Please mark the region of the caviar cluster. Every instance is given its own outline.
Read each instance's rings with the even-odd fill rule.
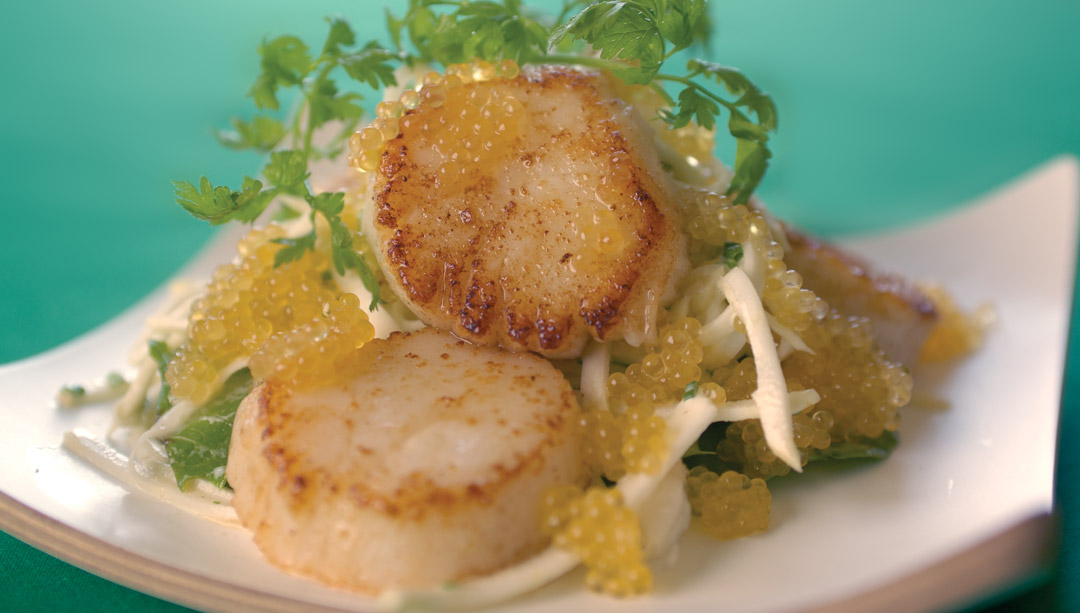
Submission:
[[[989,321],[994,317],[989,307],[984,307],[971,314],[964,312],[943,287],[935,285],[924,285],[919,288],[930,300],[939,314],[940,319],[931,332],[922,349],[918,360],[929,363],[946,361],[966,354],[977,348],[980,344]]]
[[[339,299],[328,302],[326,317],[320,316],[296,328],[275,333],[252,355],[248,365],[255,380],[276,382],[297,390],[322,385],[329,385],[348,379],[358,368],[359,355],[355,350],[374,338],[374,328],[362,308],[359,298],[353,294],[343,294]]]
[[[691,246],[692,256],[705,259],[694,264],[716,257],[717,249],[729,242],[746,244],[743,249],[752,248],[764,257],[766,273],[762,302],[779,323],[798,332],[806,330],[826,316],[829,306],[811,291],[802,287],[802,279],[798,272],[789,269],[783,259],[784,249],[773,237],[768,222],[760,211],[750,206],[736,205],[726,196],[699,190],[687,190],[684,194],[691,210],[687,230],[693,239]]]
[[[444,161],[438,172],[440,180],[450,181],[469,171],[463,161],[470,160],[474,164],[481,163],[483,156],[494,149],[494,140],[515,136],[522,103],[497,88],[474,87],[462,88],[471,83],[480,83],[497,78],[515,78],[519,73],[519,66],[512,60],[503,60],[497,66],[479,59],[468,64],[453,64],[447,67],[445,75],[430,71],[424,78],[419,91],[408,89],[397,100],[380,103],[376,109],[377,118],[367,127],[352,135],[349,140],[349,162],[355,168],[367,172],[375,171],[388,142],[396,137],[404,130],[419,129],[424,131]],[[443,108],[434,120],[425,119],[424,114],[408,111]]]
[[[687,385],[698,380],[701,375],[702,348],[698,337],[702,328],[697,320],[688,318],[665,326],[659,331],[660,344],[651,347],[640,363],[630,365],[625,372],[612,374],[607,383],[608,396],[616,412],[591,407],[583,413],[581,421],[585,434],[584,455],[589,466],[596,473],[615,481],[627,472],[656,474],[667,450],[665,421],[654,413],[657,409],[681,400]],[[718,393],[713,385],[707,392]]]
[[[641,526],[636,513],[623,505],[619,490],[600,487],[591,487],[585,490],[573,485],[557,485],[546,492],[543,502],[542,518],[544,534],[551,538],[556,546],[574,553],[581,559],[587,570],[586,585],[592,590],[616,597],[624,597],[648,592],[651,588],[652,574],[643,561]]]
[[[822,398],[813,410],[793,416],[795,441],[805,465],[814,449],[825,449],[836,442],[853,442],[876,438],[899,427],[898,409],[909,402],[913,381],[907,370],[900,364],[892,361],[875,345],[867,321],[830,311],[820,324],[802,332],[803,339],[815,353],[795,352],[783,362],[789,389],[815,389]],[[720,459],[740,464],[749,476],[766,478],[789,473],[790,468],[768,449],[759,420],[748,420],[730,424],[717,450]],[[747,358],[730,367],[718,369],[712,375],[714,381],[721,382],[731,400],[747,398],[756,387],[756,371],[753,358]]]
[[[695,515],[700,516],[703,529],[710,535],[721,540],[729,540],[764,532],[769,527],[771,496],[763,479],[757,478],[752,479],[735,471],[726,471],[721,476],[700,465],[689,471],[686,486],[687,496]]]
[[[336,291],[324,278],[331,265],[326,256],[317,251],[309,251],[300,259],[278,267],[274,267],[274,257],[281,246],[271,241],[284,237],[284,231],[279,226],[271,225],[264,229],[252,229],[237,245],[239,260],[216,269],[204,295],[193,304],[189,317],[188,340],[176,353],[165,374],[173,397],[199,403],[207,400],[221,371],[234,361],[251,355],[275,333],[288,330],[321,316],[324,304],[336,298]]]

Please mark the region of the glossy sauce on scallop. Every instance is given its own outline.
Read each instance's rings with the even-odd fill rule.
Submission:
[[[370,208],[365,217],[366,233],[395,292],[426,322],[474,342],[535,351],[552,358],[577,356],[589,337],[605,341],[622,338],[635,345],[655,337],[657,312],[685,265],[685,242],[679,231],[669,184],[653,149],[651,132],[635,109],[613,95],[604,77],[565,68],[533,68],[515,77],[461,83],[452,76],[399,119],[400,134],[388,142],[375,171]]]

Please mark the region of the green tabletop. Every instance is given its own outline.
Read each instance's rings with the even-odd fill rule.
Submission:
[[[364,41],[382,31],[380,2],[245,0],[166,3],[126,0],[68,3],[46,1],[9,3],[0,22],[0,61],[5,87],[0,118],[4,229],[0,247],[0,363],[31,356],[95,327],[160,284],[209,238],[211,231],[172,204],[170,179],[210,179],[233,184],[259,167],[257,156],[223,151],[210,132],[250,108],[244,94],[256,71],[255,47],[264,34],[296,33],[315,43],[324,30],[323,15],[348,15]],[[1063,1],[923,0],[890,3],[859,0],[713,0],[713,59],[742,68],[775,97],[781,113],[774,162],[760,192],[778,214],[823,233],[846,233],[912,222],[976,195],[1062,153],[1080,154],[1080,5]],[[0,533],[0,610],[169,610],[177,607],[98,579]],[[1057,499],[1065,522],[1059,564],[1049,582],[998,603],[1005,608],[1080,610],[1078,451],[1066,443],[1059,453]],[[1068,442],[1080,435],[1080,407],[1073,391],[1080,382],[1080,367],[1074,359],[1068,368],[1061,437]],[[1072,344],[1074,356],[1080,336],[1074,317]]]

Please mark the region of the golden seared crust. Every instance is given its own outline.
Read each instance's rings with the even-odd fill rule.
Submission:
[[[670,188],[652,149],[650,133],[633,109],[613,96],[602,78],[565,68],[547,68],[524,73],[514,79],[472,83],[450,90],[448,101],[439,108],[419,107],[402,119],[402,134],[388,144],[375,178],[368,233],[395,291],[425,321],[474,342],[535,351],[551,357],[576,357],[589,336],[602,340],[625,338],[635,344],[653,333],[659,304],[683,266],[685,248],[669,198]],[[520,106],[510,115],[500,116],[498,104],[490,116],[491,132],[478,123],[475,130],[454,130],[454,122],[471,112],[465,100],[470,95],[517,100]],[[617,236],[602,246],[604,231]],[[510,126],[496,135],[500,121]]]
[[[242,404],[236,418],[226,475],[235,491],[233,504],[243,524],[252,530],[259,547],[274,564],[334,585],[360,591],[424,585],[489,572],[539,550],[546,542],[539,529],[540,499],[545,488],[556,483],[580,482],[584,477],[577,418],[579,411],[572,391],[559,372],[541,358],[472,345],[431,328],[410,334],[396,333],[386,340],[374,340],[361,348],[366,366],[344,385],[294,393],[278,385],[260,384]]]
[[[939,317],[937,310],[929,298],[910,281],[901,276],[877,270],[861,259],[835,246],[805,235],[790,227],[785,227],[785,233],[791,247],[785,258],[787,264],[801,274],[805,286],[842,313],[868,318],[874,326],[878,343],[891,358],[909,366],[914,364],[922,347]]]

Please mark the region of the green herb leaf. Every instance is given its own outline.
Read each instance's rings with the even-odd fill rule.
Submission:
[[[353,245],[353,233],[338,216],[326,216],[331,228],[332,260],[334,266],[339,275],[343,275],[347,269],[355,270],[360,278],[364,286],[373,297],[369,305],[369,310],[375,311],[381,302],[380,287],[375,276]]]
[[[233,131],[227,131],[223,130],[216,133],[217,138],[220,143],[232,149],[252,149],[263,152],[269,152],[279,143],[286,134],[286,130],[281,122],[268,116],[255,116],[251,122],[246,122],[238,118],[232,120]]]
[[[835,442],[823,450],[814,450],[810,456],[809,461],[834,460],[868,459],[879,460],[887,458],[899,443],[899,436],[896,432],[885,431],[880,437],[856,442]]]
[[[245,368],[235,373],[225,381],[221,390],[204,405],[179,432],[163,441],[179,488],[183,491],[194,479],[203,479],[220,488],[228,487],[225,472],[233,423],[238,406],[252,388],[253,382],[249,371]]]
[[[290,262],[300,260],[306,252],[314,250],[315,244],[315,233],[313,231],[296,239],[282,238],[273,240],[276,244],[286,245],[275,253],[274,266],[278,267]]]
[[[391,86],[397,84],[393,68],[389,61],[399,59],[399,55],[383,48],[372,42],[361,51],[343,56],[339,62],[349,76],[359,82],[364,83],[376,89],[382,86]]]
[[[269,162],[263,170],[263,174],[269,183],[283,192],[295,195],[307,196],[308,191],[304,183],[309,176],[307,156],[303,152],[296,150],[286,150],[272,153]]]
[[[315,195],[309,202],[314,210],[330,218],[338,215],[344,210],[344,198],[345,194],[341,192],[330,193],[326,192]]]
[[[351,46],[355,44],[355,35],[349,23],[343,17],[329,17],[325,20],[330,24],[330,30],[322,51],[322,55],[340,55],[342,52],[341,46]]]
[[[682,395],[682,400],[687,400],[692,398],[696,396],[698,391],[699,386],[699,382],[695,381],[686,385],[683,396]]]
[[[715,125],[715,118],[720,113],[719,105],[713,100],[702,94],[696,86],[689,86],[680,91],[678,98],[678,106],[675,111],[667,110],[661,110],[661,117],[674,129],[685,127],[692,121],[707,129],[712,129]]]
[[[323,78],[316,83],[308,97],[309,119],[311,126],[315,129],[333,120],[341,120],[353,123],[363,115],[363,109],[358,103],[362,98],[357,94],[353,93],[339,94],[335,83],[328,78]]]
[[[739,243],[728,241],[723,245],[723,257],[725,265],[730,269],[735,268],[741,260],[744,254],[742,247]]]
[[[261,73],[249,90],[248,95],[252,97],[257,107],[263,109],[279,109],[277,90],[283,86],[299,85],[312,69],[312,61],[306,45],[294,36],[282,36],[268,41],[266,40],[258,47],[261,58]]]
[[[246,177],[241,191],[233,191],[224,186],[213,186],[205,176],[200,179],[199,189],[187,181],[174,181],[176,201],[192,215],[216,225],[233,220],[251,221],[261,213],[274,195],[263,192],[261,182]]]
[[[156,413],[159,417],[172,408],[172,403],[170,397],[170,393],[171,389],[165,377],[165,374],[169,364],[173,357],[173,353],[164,342],[156,340],[150,340],[148,348],[149,356],[154,360],[157,365],[161,383],[157,404]]]
[[[601,60],[620,60],[623,66],[613,66],[613,72],[629,83],[649,83],[657,73],[665,55],[664,37],[659,28],[655,12],[640,2],[611,0],[594,3],[588,6],[563,25],[554,29],[549,40],[548,49],[554,51],[566,37],[584,41],[600,53]]]
[[[738,97],[734,104],[754,112],[757,116],[761,130],[758,134],[764,134],[769,131],[775,130],[777,126],[777,114],[775,105],[771,98],[765,94],[737,70],[714,63],[697,59],[689,60],[687,67],[690,76],[703,75],[712,79],[725,86],[730,93]]]
[[[665,38],[672,43],[676,50],[687,48],[695,41],[695,34],[697,34],[697,23],[705,16],[705,0],[651,0],[654,7],[654,14],[658,16],[657,22],[658,28]]]

